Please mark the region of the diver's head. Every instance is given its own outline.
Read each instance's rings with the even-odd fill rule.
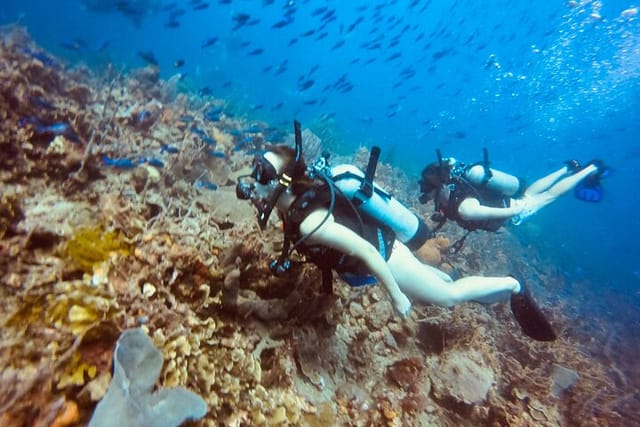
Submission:
[[[436,191],[444,186],[451,178],[450,173],[452,168],[456,162],[454,158],[446,158],[441,161],[432,163],[423,169],[421,176],[422,178],[419,182],[421,192],[423,193],[420,197],[420,202],[423,204],[434,198]]]
[[[243,175],[238,178],[236,189],[236,194],[239,199],[251,199],[255,196],[267,197],[270,192],[281,176],[286,168],[287,164],[291,161],[292,157],[287,151],[290,150],[288,147],[276,146],[255,156],[253,160],[251,173],[247,175]]]
[[[258,209],[260,226],[263,226],[279,195],[289,186],[293,179],[303,176],[306,170],[306,166],[302,158],[296,158],[296,150],[288,146],[278,145],[269,148],[254,157],[251,174],[239,176],[236,187],[236,195],[238,199],[251,200]]]
[[[256,156],[253,160],[251,174],[239,176],[236,187],[236,194],[238,198],[244,200],[253,199],[257,196],[266,197],[268,188],[278,177],[278,167],[280,167],[280,160],[272,153],[267,151]]]

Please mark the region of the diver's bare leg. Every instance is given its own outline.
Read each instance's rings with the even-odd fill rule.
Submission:
[[[589,165],[579,171],[559,180],[549,189],[540,193],[528,195],[525,193],[523,200],[525,204],[520,214],[520,221],[534,214],[541,209],[553,202],[559,197],[571,190],[584,179],[590,175],[596,173],[598,169],[595,165]]]
[[[585,178],[597,172],[598,170],[596,166],[591,164],[574,174],[562,179],[552,186],[548,191],[551,194],[556,198],[562,195],[571,190],[581,181]]]
[[[401,290],[411,297],[421,302],[447,307],[470,301],[493,302],[508,300],[511,294],[520,290],[520,283],[512,277],[491,277],[471,276],[460,279],[454,282],[448,282],[443,279],[442,275],[435,272],[433,267],[428,267],[417,260],[406,246],[396,241],[388,264]]]
[[[548,175],[537,180],[528,187],[525,192],[525,196],[529,196],[541,193],[547,190],[555,183],[569,172],[568,168],[569,167],[565,166],[560,169]]]

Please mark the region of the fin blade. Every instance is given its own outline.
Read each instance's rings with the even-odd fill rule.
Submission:
[[[538,341],[554,341],[557,337],[550,323],[535,302],[528,290],[519,294],[512,294],[511,299],[511,310],[524,333],[528,336]]]

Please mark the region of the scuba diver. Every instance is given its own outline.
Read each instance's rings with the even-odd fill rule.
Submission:
[[[500,277],[471,276],[454,281],[448,274],[420,262],[401,239],[411,244],[412,239],[424,225],[414,224],[413,236],[405,224],[401,226],[394,208],[399,208],[400,203],[384,203],[371,199],[390,197],[372,182],[375,165],[370,161],[366,174],[351,167],[330,168],[324,159],[307,168],[302,156],[302,140],[298,121],[294,123],[296,149],[278,144],[255,157],[251,174],[238,177],[236,192],[238,199],[251,200],[258,210],[258,223],[263,230],[272,211],[276,209],[284,224],[284,243],[280,257],[271,263],[270,268],[277,275],[285,274],[291,266],[290,256],[295,249],[320,268],[323,274],[323,290],[332,292],[334,270],[351,287],[383,283],[397,312],[406,319],[412,306],[408,296],[418,301],[448,307],[470,301],[487,303],[505,300],[510,296],[512,311],[526,335],[544,342],[554,340],[556,336],[550,324],[537,306],[524,282],[512,276]],[[338,187],[340,171],[352,173],[347,180],[359,178],[360,186],[356,191],[343,191]],[[410,219],[414,217],[401,210],[401,216]],[[332,174],[336,172],[336,182]]]
[[[419,182],[421,194],[420,202],[424,204],[433,198],[436,212],[431,218],[439,224],[437,228],[441,227],[447,219],[453,220],[468,231],[479,230],[496,231],[509,220],[515,225],[519,225],[526,219],[564,194],[573,189],[577,198],[586,201],[596,202],[601,200],[602,194],[600,179],[608,174],[608,168],[599,160],[593,160],[583,167],[575,160],[567,161],[562,168],[536,181],[531,186],[526,187],[523,180],[489,167],[487,150],[484,148],[484,161],[468,165],[458,161],[452,157],[444,159],[437,149],[438,161],[430,164],[422,172],[422,178]]]

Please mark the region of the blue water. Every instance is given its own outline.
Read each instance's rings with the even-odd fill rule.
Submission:
[[[620,16],[632,3],[626,0],[582,1],[575,8],[565,1],[408,1],[269,1],[251,0],[215,1],[85,0],[31,1],[4,0],[0,6],[0,23],[21,23],[42,47],[74,63],[82,61],[97,69],[111,63],[124,70],[146,65],[138,52],[150,52],[159,62],[163,78],[186,72],[183,82],[195,91],[207,87],[237,115],[288,129],[294,117],[323,137],[333,149],[348,153],[361,145],[382,146],[384,158],[416,177],[423,166],[435,158],[435,149],[469,162],[480,160],[483,146],[488,148],[493,166],[531,181],[559,167],[566,159],[603,159],[614,171],[604,182],[605,194],[601,203],[588,204],[567,195],[515,230],[525,243],[538,246],[570,281],[588,279],[591,286],[638,301],[640,289],[640,252],[637,247],[640,205],[635,186],[638,181],[640,118],[640,18]],[[205,41],[216,37],[216,43],[202,48]],[[185,60],[182,68],[173,66],[178,59]],[[193,7],[205,3],[209,6],[197,11]]]

